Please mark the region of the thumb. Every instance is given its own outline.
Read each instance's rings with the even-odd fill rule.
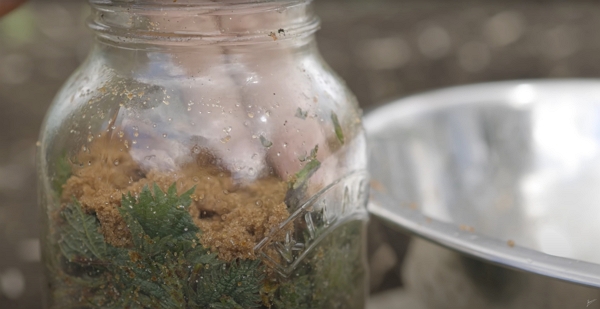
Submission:
[[[13,10],[26,1],[27,0],[0,0],[0,17],[1,17]]]

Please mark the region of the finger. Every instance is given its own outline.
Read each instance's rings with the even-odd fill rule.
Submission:
[[[24,0],[0,0],[0,17],[1,17],[8,13],[19,6],[20,5],[26,1]]]

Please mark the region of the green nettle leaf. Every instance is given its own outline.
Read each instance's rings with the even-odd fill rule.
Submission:
[[[332,112],[331,117],[332,121],[334,125],[335,134],[342,145],[345,143],[345,140],[343,131],[338,118],[336,114]]]
[[[193,250],[186,254],[186,259],[193,265],[200,265],[202,266],[207,265],[210,267],[221,265],[224,263],[218,259],[218,253],[207,253],[200,245]]]
[[[281,285],[278,290],[277,297],[274,302],[275,308],[280,309],[292,308],[297,309],[311,309],[312,307],[313,282],[311,276],[304,274],[294,278],[294,279],[286,282]]]
[[[297,189],[304,185],[313,174],[320,168],[321,164],[321,162],[315,158],[313,158],[305,165],[303,169],[299,171],[296,175],[295,181],[292,186],[293,189]]]
[[[195,298],[194,297],[195,304],[202,308],[231,309],[244,308],[242,309],[257,308],[261,307],[261,300],[260,291],[264,277],[264,270],[262,269],[260,261],[236,261],[229,265],[225,265],[210,268],[201,272],[198,281]]]
[[[311,151],[310,158],[315,159],[316,159],[318,153],[319,147],[318,143]]]
[[[102,235],[99,230],[100,226],[98,221],[94,216],[86,214],[79,203],[75,200],[69,204],[61,211],[61,217],[66,221],[66,226],[61,234],[62,236],[58,243],[60,250],[69,262],[91,263],[102,260],[106,257],[107,250],[107,246]]]
[[[264,278],[264,272],[260,261],[235,261],[229,264],[219,260],[217,253],[209,253],[196,239],[199,232],[187,210],[192,201],[190,197],[194,189],[178,196],[174,183],[165,193],[155,184],[152,191],[145,186],[137,199],[130,193],[123,196],[120,211],[132,237],[132,246],[128,248],[118,248],[107,244],[99,230],[100,224],[94,215],[85,213],[77,201],[67,205],[61,213],[66,222],[60,233],[59,248],[67,261],[59,275],[63,283],[63,289],[54,294],[71,301],[70,307],[115,308],[144,309],[148,308],[167,309],[196,308],[235,309],[259,308],[261,303],[260,292]]]
[[[325,259],[315,255],[310,262],[314,273],[313,281],[315,294],[313,296],[313,303],[316,308],[345,308],[356,299],[356,295],[360,295],[360,282],[365,280],[365,275],[362,271],[361,260],[362,245],[361,244],[361,222],[352,222],[339,227],[329,239],[325,240],[322,246],[328,250]]]
[[[72,175],[72,165],[69,160],[66,154],[59,157],[56,164],[55,169],[55,175],[52,179],[52,185],[56,193],[57,191],[58,196],[62,195],[63,188],[62,187]]]
[[[61,308],[118,308],[141,309],[236,309],[271,308],[275,309],[348,308],[358,291],[354,284],[360,280],[361,273],[356,273],[356,268],[360,266],[360,242],[360,229],[341,227],[320,245],[326,254],[309,257],[293,278],[286,280],[265,279],[265,267],[260,260],[237,260],[230,262],[219,260],[217,253],[211,253],[199,243],[197,236],[199,232],[187,210],[191,202],[192,189],[178,197],[174,184],[165,193],[155,184],[152,191],[146,186],[137,198],[129,194],[123,196],[120,212],[130,232],[132,245],[126,248],[118,248],[107,244],[99,231],[100,225],[94,214],[86,213],[77,201],[67,205],[60,211],[65,223],[59,227],[60,267],[56,269],[57,284],[53,295],[61,298]],[[316,158],[317,147],[311,152],[311,160],[296,176],[302,187],[320,165]]]
[[[187,210],[191,202],[191,195],[196,188],[193,188],[179,196],[177,195],[175,183],[170,187],[167,192],[163,192],[158,185],[154,184],[154,196],[147,186],[143,188],[137,200],[130,193],[122,197],[122,213],[129,213],[139,224],[142,228],[144,233],[152,239],[170,236],[177,240],[182,239],[196,239],[195,234],[200,231],[193,221]]]
[[[321,166],[321,162],[317,158],[317,154],[319,148],[317,144],[311,151],[310,157],[307,157],[306,160],[309,160],[301,170],[295,174],[292,180],[288,183],[289,189],[287,193],[286,192],[285,202],[289,209],[294,209],[299,206],[302,196],[304,196],[306,192],[308,181],[312,176]]]
[[[147,243],[145,239],[146,235],[143,228],[139,223],[132,215],[131,211],[126,211],[126,207],[121,207],[119,210],[121,215],[127,226],[132,237],[132,241],[135,248],[140,249],[145,248]],[[123,198],[122,203],[126,202],[125,198]]]
[[[260,140],[262,145],[266,148],[269,148],[274,144],[262,135],[260,135]]]
[[[295,117],[302,119],[306,119],[308,114],[308,111],[304,111],[299,107],[298,107],[295,114]]]
[[[99,231],[100,224],[94,215],[86,213],[77,201],[65,206],[61,212],[64,222],[60,235],[59,245],[63,258],[62,271],[57,273],[59,280],[55,293],[61,299],[66,299],[60,308],[83,308],[176,309],[190,308],[233,309],[272,308],[276,309],[345,308],[352,302],[357,291],[354,283],[359,281],[361,274],[354,271],[360,265],[360,245],[359,228],[342,227],[321,245],[329,251],[323,256],[318,254],[307,260],[301,271],[291,279],[276,283],[273,287],[265,289],[265,274],[264,266],[260,261],[238,260],[229,263],[219,260],[217,253],[210,253],[198,243],[197,233],[187,233],[198,229],[190,226],[192,219],[185,209],[191,202],[189,198],[191,190],[178,197],[173,185],[166,193],[154,185],[154,194],[146,187],[136,201],[131,194],[123,197],[121,213],[130,231],[133,245],[127,248],[117,248],[105,243],[102,235]],[[316,165],[311,167],[308,163],[304,173],[296,176],[302,181],[313,173]],[[159,226],[168,230],[171,234],[159,231]],[[189,231],[180,232],[184,225]],[[316,161],[316,151],[311,161]]]
[[[178,262],[176,257],[169,253],[165,253],[167,259],[159,263],[147,257],[131,263],[130,267],[124,268],[125,272],[124,275],[130,274],[124,279],[129,287],[135,287],[131,294],[141,304],[146,308],[178,309],[184,307],[185,302],[184,291],[184,286],[187,284],[184,277],[178,275],[185,275],[182,271],[181,266]]]

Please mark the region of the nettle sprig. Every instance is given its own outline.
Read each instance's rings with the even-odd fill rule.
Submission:
[[[80,295],[72,295],[73,307],[87,304],[94,307],[178,309],[185,308],[208,308],[223,309],[258,308],[262,306],[260,292],[265,274],[262,264],[258,261],[237,261],[227,264],[217,259],[217,255],[208,251],[199,243],[198,236],[201,232],[194,223],[188,211],[194,188],[178,196],[174,184],[165,193],[155,184],[152,191],[146,186],[136,198],[130,193],[123,196],[120,212],[130,231],[132,245],[128,248],[118,248],[106,243],[104,237],[100,232],[100,224],[93,214],[88,214],[75,199],[60,211],[65,223],[60,232],[61,237],[58,243],[66,269],[75,270],[69,273],[76,275],[77,280],[69,282],[82,287]]]

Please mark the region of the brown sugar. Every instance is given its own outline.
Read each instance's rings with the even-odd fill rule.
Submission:
[[[67,203],[76,198],[87,212],[95,214],[101,224],[101,231],[107,243],[117,247],[128,247],[131,243],[131,237],[118,209],[121,205],[121,196],[129,192],[135,196],[146,186],[156,184],[164,191],[175,182],[179,195],[195,187],[189,211],[195,223],[201,230],[200,241],[203,246],[218,254],[220,259],[227,261],[238,259],[255,259],[254,247],[290,216],[284,201],[288,184],[272,176],[256,180],[249,184],[234,183],[231,173],[213,164],[214,159],[210,153],[203,151],[195,156],[195,162],[184,164],[177,173],[153,170],[143,171],[129,154],[121,139],[111,139],[107,136],[94,140],[87,150],[76,157],[81,164],[73,170],[73,174],[63,186],[62,202]]]
[[[507,244],[510,248],[514,248],[516,244],[515,243],[513,240],[509,240],[508,239]]]
[[[70,202],[74,197],[88,213],[95,213],[101,224],[101,228],[107,242],[112,245],[120,247],[128,245],[130,240],[129,232],[117,209],[120,205],[120,200],[127,187],[133,182],[140,179],[140,170],[121,142],[109,139],[107,135],[95,140],[86,151],[82,151],[77,157],[80,166],[74,166],[72,175],[63,186],[62,202]]]

